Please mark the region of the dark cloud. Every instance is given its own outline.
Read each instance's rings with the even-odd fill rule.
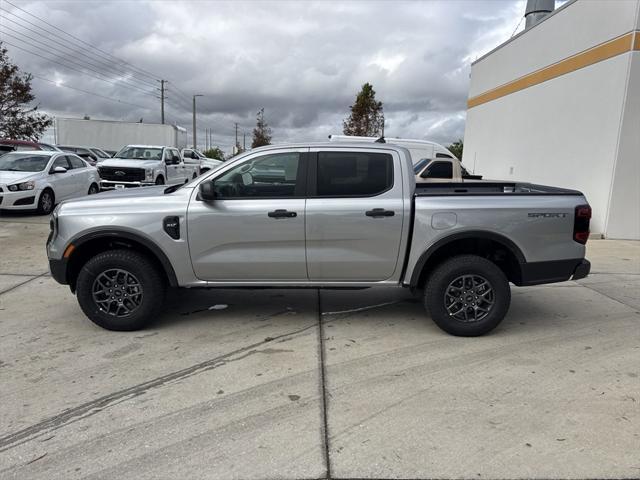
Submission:
[[[198,92],[199,139],[204,139],[204,128],[213,128],[215,141],[228,150],[233,143],[234,121],[250,136],[258,107],[264,107],[276,141],[320,140],[330,133],[341,133],[342,120],[362,83],[371,82],[384,104],[388,135],[430,139],[447,143],[463,136],[470,62],[510,36],[524,11],[523,1],[429,1],[276,2],[52,1],[11,2],[99,48],[113,54],[158,78],[168,79],[166,119],[191,129],[191,95]],[[9,46],[10,54],[22,68],[48,80],[34,79],[34,86],[42,109],[59,115],[130,120],[160,121],[155,79],[138,72],[128,76],[119,75],[130,68],[122,64],[103,70],[110,83],[64,68],[62,62],[86,60],[81,51],[53,54],[15,43],[55,59],[54,63]],[[14,16],[2,11],[0,31],[11,32],[1,26],[21,29]],[[94,92],[109,99],[89,95],[54,85],[52,81]],[[3,1],[1,7],[35,23],[39,22]],[[45,32],[40,38],[50,43]],[[3,40],[14,43],[8,35]]]

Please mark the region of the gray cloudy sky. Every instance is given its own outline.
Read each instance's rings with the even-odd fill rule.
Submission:
[[[371,82],[384,106],[387,136],[431,139],[445,144],[463,136],[470,62],[510,37],[524,13],[524,0],[416,1],[286,1],[106,1],[36,1],[0,0],[0,39],[4,40],[13,60],[23,69],[39,76],[32,82],[42,109],[57,115],[135,121],[160,122],[159,100],[154,98],[156,79],[168,79],[166,118],[191,130],[191,95],[198,92],[198,138],[204,142],[204,127],[213,128],[214,142],[228,151],[233,143],[233,123],[238,121],[249,143],[257,109],[264,106],[268,123],[273,128],[274,142],[321,140],[331,133],[341,133],[342,121],[362,83]],[[16,6],[148,73],[132,74],[129,65],[106,65],[107,56],[85,45],[78,49],[78,41],[14,7]],[[92,92],[107,98],[81,93],[56,83]],[[20,50],[17,46],[38,53],[41,57]],[[64,48],[68,41],[76,43],[76,48]],[[62,65],[80,70],[93,69],[83,74]]]

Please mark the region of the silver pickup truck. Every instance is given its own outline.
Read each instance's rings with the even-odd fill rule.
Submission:
[[[52,276],[75,292],[82,310],[95,323],[110,330],[132,330],[140,328],[161,313],[166,287],[244,288],[271,287],[352,288],[379,286],[407,287],[422,295],[432,319],[444,330],[454,335],[477,336],[492,330],[504,317],[510,305],[510,282],[519,287],[586,277],[591,265],[584,259],[591,209],[581,192],[537,185],[508,182],[432,183],[416,185],[410,154],[404,147],[381,144],[330,143],[264,147],[252,150],[182,186],[130,189],[61,203],[52,214],[47,250]]]

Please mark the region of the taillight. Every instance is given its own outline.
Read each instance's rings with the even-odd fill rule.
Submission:
[[[585,205],[579,205],[575,207],[574,223],[573,240],[581,244],[586,244],[589,237],[589,228],[592,211],[591,207],[587,204]]]

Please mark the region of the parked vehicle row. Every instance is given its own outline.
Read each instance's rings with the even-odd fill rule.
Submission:
[[[56,151],[33,150],[31,151],[13,151],[0,156],[0,209],[7,210],[36,210],[42,214],[49,214],[57,203],[69,199],[98,193],[100,181],[97,170],[75,154]]]

